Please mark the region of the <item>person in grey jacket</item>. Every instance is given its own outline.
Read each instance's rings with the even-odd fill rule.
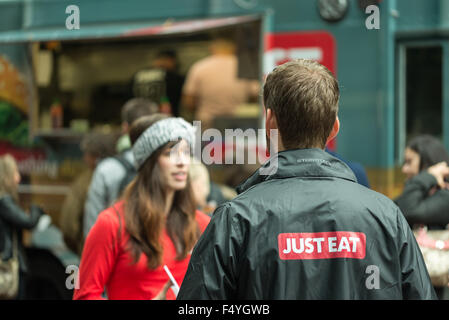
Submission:
[[[83,229],[84,237],[87,237],[87,234],[95,223],[100,212],[111,206],[120,195],[122,182],[126,177],[127,173],[127,169],[117,157],[109,157],[102,160],[96,167],[92,177],[88,192],[84,210]],[[150,115],[158,112],[159,105],[147,99],[141,98],[134,98],[127,102],[122,109],[122,132],[127,135],[129,128],[134,121],[143,116]],[[134,166],[134,158],[129,143],[129,147],[119,155],[122,161],[129,166]]]
[[[240,195],[216,209],[208,226],[193,251],[189,266],[179,292],[178,299],[407,299],[432,299],[436,298],[422,255],[413,234],[399,208],[385,196],[358,184],[354,174],[346,164],[324,151],[325,145],[337,135],[340,126],[338,118],[339,85],[332,73],[316,61],[299,59],[278,66],[267,76],[263,91],[267,145],[274,145],[276,150],[265,164],[236,189]]]
[[[7,260],[11,258],[13,254],[13,234],[15,233],[17,240],[19,267],[19,290],[17,299],[25,299],[25,290],[26,274],[28,270],[25,253],[22,242],[22,229],[31,229],[35,227],[43,213],[41,209],[35,205],[30,205],[30,215],[24,212],[18,205],[18,194],[17,190],[21,178],[15,160],[11,155],[8,154],[0,157],[0,247],[1,259]]]

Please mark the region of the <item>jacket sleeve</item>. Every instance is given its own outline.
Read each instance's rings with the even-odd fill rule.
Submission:
[[[195,247],[190,260],[187,272],[183,281],[177,298],[178,300],[209,299],[216,299],[220,300],[237,298],[235,294],[237,289],[239,249],[242,240],[237,218],[232,216],[232,210],[229,202],[217,208],[208,226]]]
[[[88,189],[87,197],[84,209],[83,229],[84,237],[86,238],[90,230],[95,223],[100,212],[101,212],[107,208],[109,204],[108,201],[108,192],[107,185],[105,179],[105,174],[103,173],[101,163],[100,163],[95,170],[92,178],[91,183]]]
[[[403,192],[395,201],[400,208],[407,220],[411,224],[419,223],[426,224],[446,225],[449,221],[449,217],[446,212],[449,212],[449,190],[439,190],[429,197],[429,192],[431,188],[437,185],[436,179],[430,174],[426,172],[422,172],[409,180],[406,184]]]
[[[102,295],[111,275],[118,253],[118,246],[117,235],[119,227],[118,223],[109,216],[106,211],[99,215],[98,220],[92,228],[87,238],[83,249],[78,276],[79,288],[74,290],[74,300],[100,300],[104,299]]]
[[[4,197],[0,203],[0,214],[4,220],[11,224],[14,227],[20,229],[30,229],[34,228],[37,224],[41,215],[43,214],[42,210],[38,206],[32,205],[30,207],[30,216],[26,213],[17,205],[16,205],[11,197],[7,196],[8,197]]]
[[[398,211],[398,236],[399,244],[398,244],[401,269],[402,289],[403,299],[410,300],[433,300],[437,299],[421,252],[414,236],[410,228],[402,214]]]

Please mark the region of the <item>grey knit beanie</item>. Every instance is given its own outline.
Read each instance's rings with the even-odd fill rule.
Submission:
[[[194,150],[195,136],[195,128],[189,123],[180,117],[176,118],[172,117],[166,119],[160,120],[156,122],[144,131],[141,136],[137,139],[132,148],[133,156],[134,154],[136,168],[139,169],[142,165],[157,149],[171,141],[177,141],[180,139],[186,140],[190,146],[192,151]]]

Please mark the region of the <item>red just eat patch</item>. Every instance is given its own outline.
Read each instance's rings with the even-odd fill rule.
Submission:
[[[336,231],[332,232],[306,233],[282,233],[278,235],[278,246],[280,259],[285,260],[322,259],[345,258],[364,259],[366,252],[366,235],[360,232],[342,231]]]

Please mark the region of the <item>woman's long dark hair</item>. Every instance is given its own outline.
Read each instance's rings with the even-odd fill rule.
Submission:
[[[409,141],[407,147],[419,154],[420,160],[419,171],[425,170],[431,166],[440,162],[446,161],[449,166],[449,155],[444,146],[438,139],[430,135],[418,135]]]
[[[162,152],[176,144],[176,142],[170,142],[157,150],[146,160],[139,170],[137,175],[123,193],[126,229],[130,236],[129,249],[136,264],[143,252],[148,257],[148,267],[153,270],[162,264],[163,246],[160,240],[164,227],[175,246],[178,260],[184,259],[199,238],[199,229],[195,218],[196,210],[194,198],[189,177],[185,189],[176,191],[173,199],[173,203],[166,218],[164,214],[166,205],[166,195],[161,172],[157,161]],[[159,114],[139,118],[130,128],[130,136],[132,145],[146,129],[156,122],[169,117]]]

